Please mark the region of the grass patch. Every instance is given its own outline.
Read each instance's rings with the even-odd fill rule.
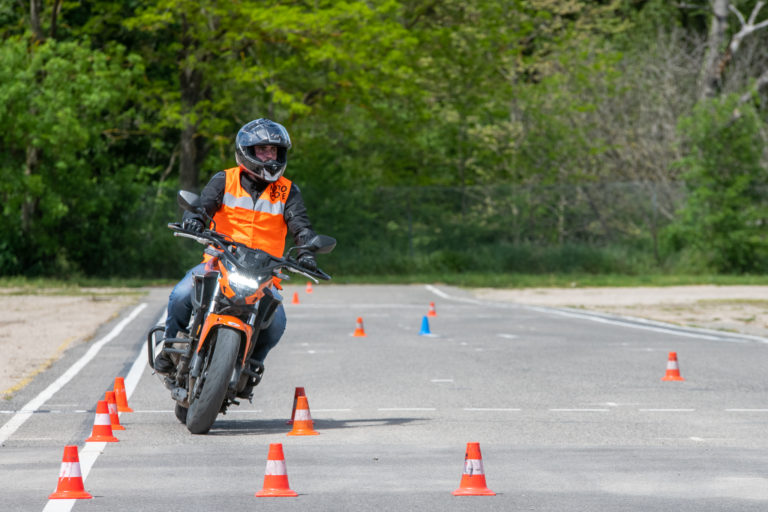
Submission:
[[[416,273],[412,274],[388,275],[338,275],[330,282],[337,284],[443,284],[464,287],[517,288],[549,287],[558,288],[606,287],[641,287],[699,285],[768,285],[768,276],[693,275],[629,275],[607,274],[557,274],[479,273]]]
[[[442,284],[462,287],[519,288],[549,287],[554,288],[672,286],[695,285],[768,285],[768,275],[682,275],[660,274],[637,275],[572,273],[547,274],[521,273],[441,272],[415,272],[409,273],[359,274],[335,274],[329,284]],[[159,286],[172,287],[177,283],[178,279],[128,279],[74,278],[70,280],[17,277],[1,277],[0,282],[0,293],[7,295],[18,294],[76,295],[101,294],[124,294],[135,288],[137,293],[142,293],[139,288]],[[304,276],[291,274],[292,279],[285,284],[305,283]],[[764,301],[752,300],[757,305]],[[728,303],[729,299],[723,299],[723,303]]]
[[[134,295],[138,296],[145,293],[141,288],[156,286],[171,286],[176,283],[169,280],[147,279],[122,279],[74,278],[70,280],[38,278],[21,277],[0,277],[0,295],[57,295],[76,296],[97,295],[101,296]]]

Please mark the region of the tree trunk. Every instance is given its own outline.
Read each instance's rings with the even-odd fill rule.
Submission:
[[[725,64],[727,64],[727,55],[721,54],[724,48],[725,36],[728,25],[727,20],[730,0],[714,0],[712,4],[713,6],[713,13],[707,43],[707,50],[704,59],[701,78],[700,93],[700,99],[711,98],[717,95],[722,82],[722,75]]]
[[[31,197],[25,197],[21,207],[21,224],[22,232],[27,233],[30,231],[37,204],[37,200]],[[27,147],[27,153],[24,171],[25,178],[32,176],[37,166],[39,153],[38,148],[31,145]]]
[[[31,29],[36,40],[41,41],[45,39],[42,29],[41,23],[40,16],[42,9],[42,0],[30,0],[30,23]]]
[[[182,128],[181,126],[180,145],[179,171],[180,187],[184,190],[197,191],[199,183],[199,163],[202,159],[202,155],[198,154],[198,150],[202,145],[197,141],[198,135],[198,120],[192,121],[195,116],[196,107],[202,96],[202,72],[191,67],[188,62],[189,56],[194,53],[196,41],[191,33],[191,29],[185,15],[182,19],[183,34],[181,40],[183,46],[178,59],[181,64],[179,82],[181,91]]]

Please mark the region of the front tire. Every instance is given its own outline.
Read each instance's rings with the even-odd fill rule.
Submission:
[[[214,423],[225,397],[234,368],[239,349],[240,339],[239,331],[221,327],[217,330],[215,343],[212,354],[208,356],[207,367],[203,369],[204,380],[199,398],[190,397],[191,402],[186,417],[186,425],[191,434],[206,434]]]

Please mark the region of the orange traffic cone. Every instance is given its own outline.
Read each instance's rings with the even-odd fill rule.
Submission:
[[[469,442],[467,446],[465,457],[464,469],[459,488],[451,493],[456,496],[483,495],[495,495],[495,493],[487,488],[479,443],[475,442]]]
[[[306,293],[312,293],[313,291],[312,283],[309,280],[307,283],[306,289]]]
[[[119,440],[115,437],[113,435],[107,402],[102,400],[97,402],[96,413],[92,433],[90,437],[84,441],[88,442],[118,442]]]
[[[294,292],[291,304],[300,304],[299,297],[297,292]]]
[[[427,314],[428,317],[436,317],[437,315],[435,308],[435,303],[430,301],[429,310]]]
[[[133,409],[128,406],[127,399],[127,395],[125,387],[124,378],[122,377],[116,377],[115,380],[114,390],[116,403],[117,404],[118,412],[133,412]]]
[[[120,424],[116,401],[115,400],[115,395],[113,391],[107,391],[105,394],[105,401],[107,402],[110,419],[111,426],[112,430],[125,430],[125,427]]]
[[[79,461],[77,446],[70,445],[65,447],[62,460],[57,487],[55,492],[49,495],[48,499],[93,499],[92,495],[85,491]]]
[[[306,396],[305,392],[304,387],[296,387],[293,402],[291,417],[285,424],[291,425],[293,424],[295,416],[297,401],[298,396]]]
[[[318,435],[318,432],[315,431],[306,396],[298,396],[292,431],[287,434],[291,436]]]
[[[683,381],[684,379],[680,375],[676,352],[670,352],[669,354],[666,373],[662,380],[663,381]]]
[[[281,443],[272,443],[269,447],[268,458],[266,466],[263,489],[255,493],[255,497],[294,497],[299,495],[289,488],[286,465]]]
[[[366,333],[365,333],[363,325],[363,321],[361,317],[358,317],[356,323],[356,328],[353,334],[353,336],[358,337],[366,337]]]

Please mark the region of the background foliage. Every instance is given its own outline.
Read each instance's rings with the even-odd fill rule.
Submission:
[[[338,249],[321,263],[330,273],[413,275],[428,272],[563,272],[635,274],[669,272],[761,273],[768,267],[766,234],[768,31],[755,28],[767,15],[756,1],[715,2],[730,5],[725,41],[712,40],[713,14],[709,0],[677,4],[661,0],[556,1],[460,0],[243,1],[223,3],[206,0],[55,1],[29,0],[0,6],[0,199],[0,266],[2,275],[177,277],[200,256],[198,245],[172,238],[164,225],[179,218],[173,195],[180,188],[199,190],[216,171],[233,166],[233,137],[240,125],[264,116],[284,123],[295,140],[287,175],[301,187],[316,229],[339,238]],[[744,31],[747,16],[754,11],[753,31]]]

